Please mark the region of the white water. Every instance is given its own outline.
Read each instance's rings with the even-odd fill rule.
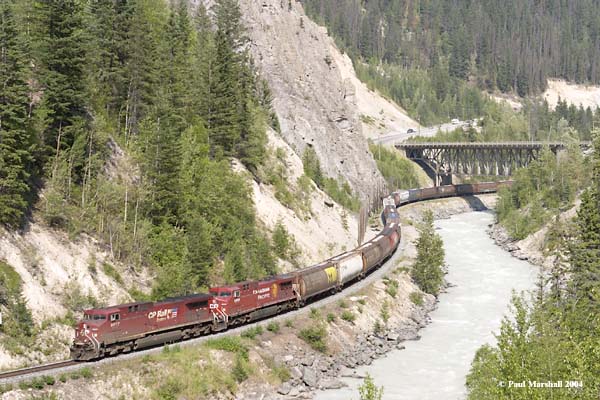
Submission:
[[[533,289],[538,270],[528,263],[514,258],[493,243],[485,231],[494,218],[491,213],[475,212],[455,216],[449,219],[435,222],[438,232],[443,238],[449,272],[446,279],[454,286],[441,296],[438,308],[431,313],[432,323],[420,331],[421,341],[405,341],[406,350],[394,350],[383,358],[374,361],[372,365],[357,369],[361,373],[369,373],[377,385],[384,387],[383,400],[423,399],[448,400],[465,398],[466,394],[464,383],[476,350],[485,343],[495,344],[494,332],[498,332],[502,318],[508,311],[512,290],[520,291]],[[316,400],[351,400],[359,398],[357,387],[363,382],[356,379],[343,379],[350,387],[316,393]]]

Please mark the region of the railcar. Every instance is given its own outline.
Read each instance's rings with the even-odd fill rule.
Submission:
[[[295,289],[299,296],[301,304],[305,304],[307,300],[311,299],[326,292],[334,292],[337,290],[338,280],[338,271],[335,265],[330,259],[326,261],[311,267],[296,272],[296,280]]]
[[[173,298],[158,302],[139,302],[86,310],[83,319],[76,324],[75,331],[75,338],[70,350],[72,358],[78,360],[90,360],[116,354],[153,346],[157,344],[172,342],[208,333],[212,330],[213,317],[208,306],[212,296],[205,294],[192,295]]]
[[[217,321],[216,325],[221,329],[264,318],[297,307],[297,298],[293,289],[295,278],[293,274],[275,276],[261,281],[248,281],[225,286],[211,288],[209,292],[212,298],[210,307]]]
[[[363,275],[363,261],[361,253],[358,251],[351,251],[339,255],[329,260],[333,262],[337,270],[338,282],[338,288],[342,287],[348,283]]]

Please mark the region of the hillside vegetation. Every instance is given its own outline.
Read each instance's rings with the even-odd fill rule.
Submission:
[[[268,85],[260,78],[248,53],[248,40],[241,22],[240,8],[236,0],[218,0],[209,12],[201,5],[192,13],[185,1],[168,2],[143,0],[121,1],[74,1],[0,0],[0,48],[0,73],[4,83],[0,88],[0,223],[14,229],[24,226],[32,212],[51,227],[68,231],[73,237],[85,232],[105,241],[114,257],[133,266],[150,265],[155,275],[153,298],[197,290],[212,283],[238,281],[274,273],[277,268],[269,237],[258,229],[247,179],[231,170],[231,158],[239,159],[253,175],[265,159],[266,126],[277,128],[277,120],[270,108],[271,97]]]
[[[594,158],[591,166],[591,184],[581,195],[581,204],[576,217],[571,224],[552,218],[546,210],[546,219],[551,225],[545,250],[553,260],[552,268],[540,276],[538,287],[531,299],[525,296],[514,296],[511,315],[503,320],[495,346],[485,345],[476,353],[467,382],[470,399],[596,399],[600,388],[600,345],[598,341],[598,331],[600,327],[600,207],[600,136],[596,130]],[[549,183],[548,189],[536,194],[533,201],[517,204],[518,208],[523,209],[544,206],[550,208],[566,201],[573,192],[560,184],[560,180]],[[529,181],[539,181],[540,163],[523,172],[513,191],[513,195],[522,193]],[[562,388],[539,388],[530,386],[529,381],[546,382],[562,382]],[[524,388],[510,387],[509,381],[526,383]],[[557,195],[552,197],[548,192],[551,187]],[[501,203],[505,202],[508,196],[504,193]],[[550,175],[554,175],[557,170],[550,170]],[[564,178],[565,182],[574,182]]]

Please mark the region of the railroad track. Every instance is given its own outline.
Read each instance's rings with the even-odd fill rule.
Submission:
[[[70,360],[57,362],[31,367],[15,370],[3,372],[0,372],[0,381],[7,379],[35,374],[42,372],[70,366],[77,364],[81,364],[81,362]]]

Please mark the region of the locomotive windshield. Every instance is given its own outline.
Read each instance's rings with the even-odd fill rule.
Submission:
[[[84,314],[84,320],[105,320],[106,318],[106,316],[105,315],[97,314]]]
[[[231,296],[231,292],[221,292],[219,295],[219,296],[224,297],[229,297]]]

